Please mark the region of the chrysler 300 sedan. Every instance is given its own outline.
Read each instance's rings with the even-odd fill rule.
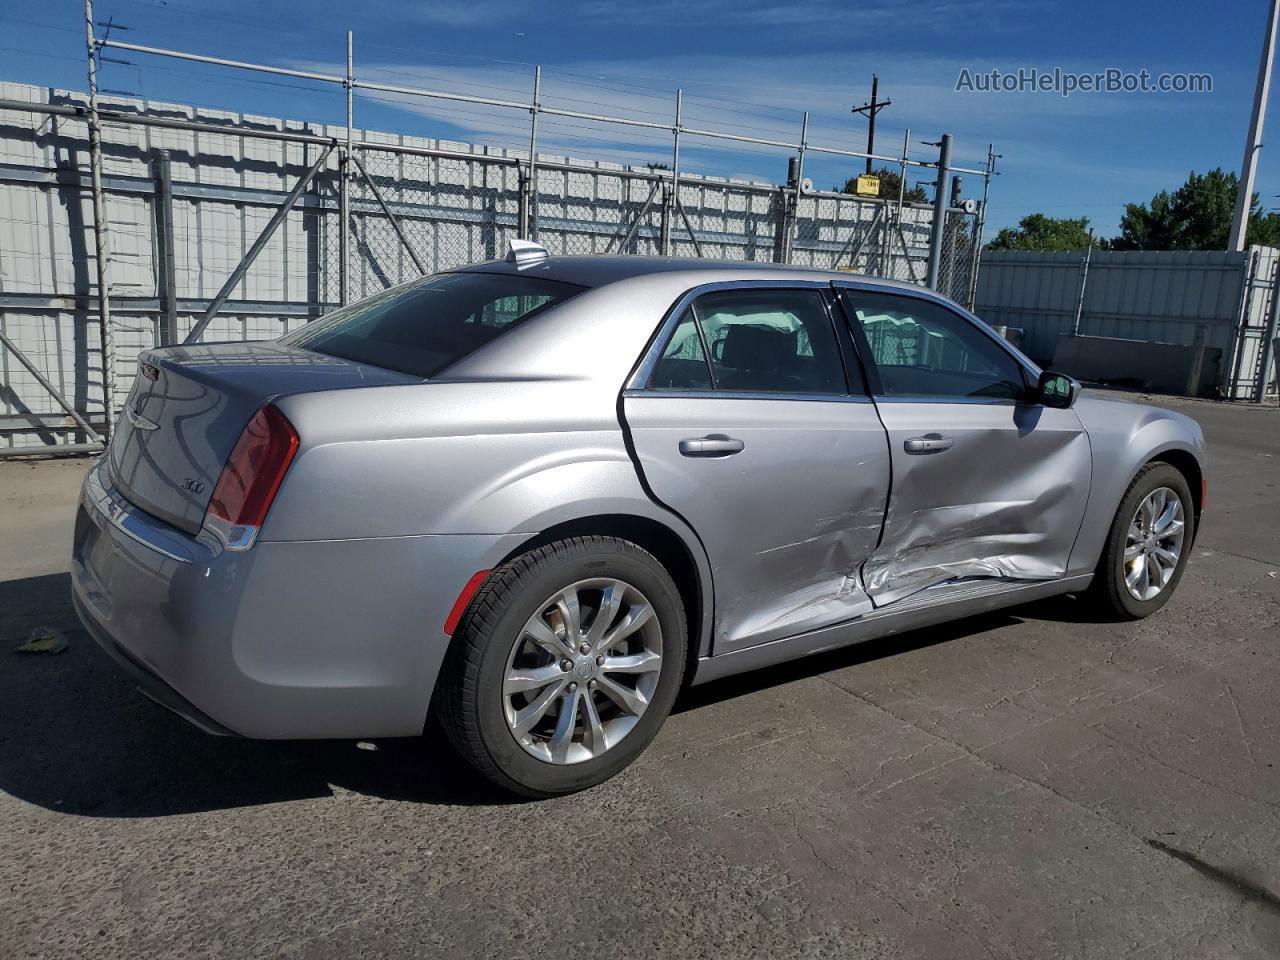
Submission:
[[[1205,449],[1198,425],[1173,412],[1085,395],[1071,378],[1041,370],[970,313],[920,287],[833,272],[694,260],[550,256],[537,245],[516,242],[506,259],[429,276],[390,289],[271,342],[195,345],[146,350],[113,442],[85,481],[74,538],[73,599],[85,626],[151,696],[209,732],[264,738],[372,738],[420,734],[432,715],[478,771],[514,792],[542,797],[589,787],[619,772],[651,742],[682,686],[1054,594],[1085,591],[1116,618],[1142,618],[1160,609],[1180,581],[1205,502]]]

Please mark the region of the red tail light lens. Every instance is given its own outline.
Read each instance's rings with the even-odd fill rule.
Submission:
[[[299,437],[292,424],[274,405],[268,404],[258,410],[239,438],[219,477],[208,506],[208,514],[235,526],[260,527],[299,445]]]

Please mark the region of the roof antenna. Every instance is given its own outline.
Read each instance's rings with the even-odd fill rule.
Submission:
[[[546,248],[536,242],[518,239],[510,239],[506,261],[515,264],[518,270],[544,262],[549,258],[549,253]]]

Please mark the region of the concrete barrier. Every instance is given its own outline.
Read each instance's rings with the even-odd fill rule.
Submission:
[[[1216,396],[1216,386],[1221,380],[1222,349],[1200,345],[1185,345],[1114,338],[1064,335],[1058,338],[1051,368],[1082,380],[1131,386],[1156,392],[1187,396]]]

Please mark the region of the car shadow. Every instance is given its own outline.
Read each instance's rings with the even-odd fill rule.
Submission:
[[[377,740],[372,750],[354,741],[259,741],[207,735],[143,696],[77,623],[70,607],[67,574],[0,582],[0,705],[0,789],[19,799],[55,811],[94,817],[156,817],[328,796],[337,788],[383,798],[442,805],[501,805],[518,801],[473,773],[440,736]],[[682,713],[794,680],[920,649],[1037,616],[1052,619],[1074,612],[1072,608],[1037,605],[1017,615],[995,613],[833,651],[685,690],[676,705]],[[60,628],[69,640],[69,650],[57,655],[11,653],[35,624]]]

